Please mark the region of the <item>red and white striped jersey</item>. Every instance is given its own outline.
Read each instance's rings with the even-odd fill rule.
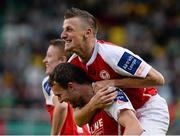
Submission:
[[[107,42],[97,40],[94,49],[93,53],[90,59],[86,64],[82,63],[81,59],[75,54],[74,53],[68,61],[69,62],[76,65],[81,68],[95,81],[97,81],[109,79],[120,79],[124,77],[130,76],[133,77],[133,76],[138,77],[145,78],[151,68],[152,67],[148,64],[141,58],[137,55],[133,53],[129,50],[122,47],[117,46],[110,43],[105,43]],[[123,91],[126,93],[132,104],[135,109],[139,108],[152,96],[156,94],[157,94],[157,90],[154,88],[123,88]]]

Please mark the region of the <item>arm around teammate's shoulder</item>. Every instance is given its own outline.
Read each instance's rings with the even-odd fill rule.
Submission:
[[[162,74],[153,68],[151,68],[151,69],[148,73],[146,77],[147,78],[149,79],[149,83],[150,82],[156,86],[163,85],[165,84],[165,80]]]

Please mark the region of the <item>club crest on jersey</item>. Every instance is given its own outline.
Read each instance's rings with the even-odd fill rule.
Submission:
[[[134,75],[140,65],[142,61],[136,57],[131,54],[127,53],[129,52],[124,52],[124,53],[120,59],[118,63],[118,66],[128,72],[132,74],[133,75]]]
[[[102,71],[101,69],[100,74],[101,79],[110,79],[110,75],[107,71],[103,70]]]
[[[113,100],[117,103],[121,103],[128,102],[128,98],[127,97],[124,93],[124,92],[119,89],[117,89],[118,93],[117,97]]]

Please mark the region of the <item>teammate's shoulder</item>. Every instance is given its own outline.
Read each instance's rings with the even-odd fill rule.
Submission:
[[[49,77],[50,76],[47,76],[43,78],[42,83],[43,84],[48,81]]]
[[[44,92],[46,92],[50,97],[51,92],[50,94],[51,90],[51,87],[50,87],[48,82],[49,76],[48,76],[44,78],[42,82],[42,88]]]
[[[100,44],[104,44],[113,45],[113,43],[102,40],[96,40],[96,42]]]
[[[97,40],[96,43],[99,47],[100,48],[104,48],[115,49],[119,48],[117,49],[124,49],[122,46],[114,44],[110,42],[108,42],[101,40]]]
[[[117,54],[121,53],[125,51],[125,48],[122,47],[109,42],[101,41],[97,41],[96,44],[96,48],[97,52],[101,54],[103,56],[107,56],[108,57],[113,56]]]

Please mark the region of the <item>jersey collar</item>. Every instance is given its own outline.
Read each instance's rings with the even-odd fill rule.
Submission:
[[[97,38],[96,40],[93,52],[91,57],[87,63],[86,65],[89,65],[93,63],[97,55],[99,45],[98,47],[98,45]]]

